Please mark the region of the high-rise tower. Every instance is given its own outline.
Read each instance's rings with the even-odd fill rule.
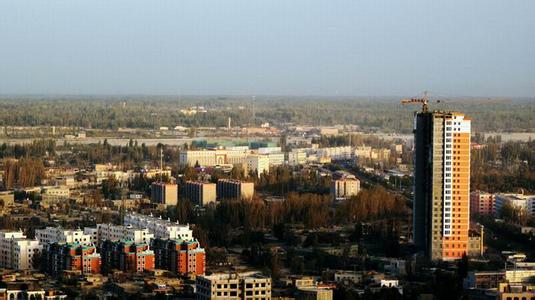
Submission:
[[[431,260],[448,260],[461,258],[463,254],[468,252],[468,246],[470,187],[470,142],[471,122],[469,118],[458,112],[446,112],[436,111],[430,112],[426,110],[415,113],[414,128],[415,138],[414,169],[413,236],[415,245]]]

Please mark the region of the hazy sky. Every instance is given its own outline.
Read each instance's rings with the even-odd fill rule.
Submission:
[[[0,94],[143,94],[344,95],[413,95],[425,90],[452,96],[535,96],[535,1],[531,0],[368,0],[212,0],[137,1],[133,0],[57,0],[0,0]]]

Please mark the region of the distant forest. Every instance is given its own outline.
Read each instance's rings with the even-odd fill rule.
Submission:
[[[409,133],[412,129],[412,112],[420,108],[416,106],[403,107],[399,103],[399,99],[379,99],[296,97],[256,97],[255,101],[247,97],[116,97],[50,97],[44,98],[32,97],[0,98],[0,126],[62,126],[105,129],[128,128],[158,128],[162,126],[174,127],[178,125],[188,127],[225,127],[230,116],[233,126],[259,125],[265,122],[278,125],[288,123],[304,125],[321,125],[352,124],[359,125],[362,130],[388,132]],[[436,104],[430,104],[432,109],[454,110],[463,112],[472,117],[475,131],[520,132],[535,130],[535,99],[514,100],[471,99],[469,100],[446,100]],[[208,112],[187,116],[179,111],[194,106],[203,106]]]

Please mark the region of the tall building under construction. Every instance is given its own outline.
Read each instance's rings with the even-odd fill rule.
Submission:
[[[413,235],[415,245],[431,260],[447,260],[458,259],[468,252],[468,248],[470,189],[470,142],[471,122],[469,118],[458,112],[427,111],[424,105],[424,111],[415,113],[414,128],[415,137],[414,172]]]

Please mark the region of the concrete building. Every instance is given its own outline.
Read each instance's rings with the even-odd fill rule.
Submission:
[[[188,241],[193,239],[193,235],[189,225],[185,225],[171,222],[171,221],[146,215],[134,213],[133,212],[125,215],[124,220],[124,225],[129,225],[135,228],[142,229],[148,229],[149,232],[154,235],[155,238],[168,239],[179,239]]]
[[[0,268],[20,270],[26,270],[33,269],[33,258],[42,251],[42,245],[36,240],[27,239],[21,230],[12,232],[8,231],[0,231]]]
[[[183,167],[188,166],[192,167],[197,165],[202,166],[212,166],[224,164],[226,163],[226,153],[224,152],[219,153],[213,150],[187,150],[183,151],[180,151],[179,156],[179,165]]]
[[[178,201],[178,185],[169,183],[159,182],[154,182],[151,186],[151,202],[153,203],[169,205],[177,205]]]
[[[271,289],[272,287],[271,278],[253,272],[239,274],[235,273],[217,273],[206,276],[198,276],[196,279],[197,300],[220,299],[227,299],[231,300],[246,299],[254,300],[267,299],[271,299]]]
[[[45,260],[46,272],[53,275],[58,274],[64,271],[78,271],[81,275],[92,274],[98,274],[101,270],[101,258],[94,245],[82,245],[77,243],[67,244],[60,244],[55,243],[47,245],[47,247],[43,254],[43,259]]]
[[[477,289],[493,289],[497,288],[500,283],[505,281],[505,271],[481,271],[477,272],[469,272],[464,282],[464,288]]]
[[[334,161],[347,160],[351,160],[353,157],[354,152],[351,146],[342,146],[338,147],[332,147],[320,148],[316,150],[316,156],[319,158],[323,157],[327,157]]]
[[[535,285],[531,284],[525,284],[517,285],[519,284],[500,283],[497,290],[498,291],[497,295],[495,299],[500,300],[522,300],[535,299]]]
[[[0,200],[3,204],[3,207],[6,207],[13,206],[15,202],[14,201],[14,193],[11,191],[3,191],[1,192],[0,193]]]
[[[359,146],[357,147],[356,148],[354,153],[357,158],[358,159],[371,159],[371,155],[372,149],[370,146]]]
[[[334,201],[342,201],[347,199],[353,196],[356,196],[360,191],[360,180],[353,178],[343,178],[345,179],[333,180],[331,181],[331,185],[330,190]]]
[[[228,199],[231,200],[251,200],[254,194],[254,183],[250,182],[243,182],[239,180],[225,179],[219,179],[217,183],[217,198],[220,200]]]
[[[153,251],[149,247],[148,243],[136,243],[132,241],[113,241],[107,240],[102,243],[100,249],[102,260],[102,264],[101,269],[103,274],[108,274],[114,269],[129,273],[141,273],[145,271],[152,271],[155,267],[155,256]]]
[[[151,239],[154,238],[154,234],[153,234],[146,228],[137,228],[130,225],[126,226],[125,225],[103,224],[97,224],[97,243],[95,244],[99,245],[107,240],[116,242],[119,241],[129,241],[140,244],[143,243],[150,244]]]
[[[92,243],[91,236],[84,233],[81,229],[75,230],[67,230],[60,227],[47,227],[43,229],[35,229],[35,238],[42,244],[46,244],[61,243],[59,244],[68,243],[78,243],[83,245],[87,245]]]
[[[470,186],[470,144],[471,120],[460,113],[454,112],[423,112],[415,113],[414,194],[413,227],[414,243],[424,254],[428,258],[432,260],[447,260],[458,259],[468,252],[468,246]]]
[[[206,256],[204,248],[202,248],[197,240],[184,241],[180,240],[162,239],[154,239],[150,245],[155,253],[156,261],[156,268],[168,270],[175,273],[186,276],[191,274],[198,275],[203,275],[205,272],[205,264]]]
[[[329,288],[317,287],[302,287],[304,288],[299,288],[297,291],[296,300],[332,300],[333,298],[333,290]]]
[[[247,170],[248,172],[252,171],[256,172],[256,173],[259,178],[261,174],[265,173],[269,173],[270,161],[268,155],[252,154],[253,155],[248,155],[246,160],[247,166]]]
[[[187,181],[184,186],[183,190],[184,198],[189,199],[191,203],[201,206],[209,205],[211,203],[215,203],[217,197],[216,188],[216,184],[214,183]]]
[[[339,284],[343,283],[347,283],[358,284],[363,281],[363,276],[361,272],[343,270],[339,270],[334,273],[334,281]]]
[[[478,190],[471,192],[470,197],[470,212],[474,214],[489,215],[495,215],[496,211],[495,204],[495,196],[492,194],[484,192]]]
[[[506,203],[508,203],[514,207],[518,208],[526,212],[529,216],[535,217],[535,195],[513,194],[495,194],[495,210],[498,215],[502,207]]]
[[[280,166],[285,164],[285,154],[281,152],[273,152],[275,153],[270,153],[266,154],[267,158],[268,158],[269,166]]]
[[[288,163],[290,166],[294,166],[301,165],[305,164],[307,160],[307,154],[305,149],[292,149],[288,154]]]

